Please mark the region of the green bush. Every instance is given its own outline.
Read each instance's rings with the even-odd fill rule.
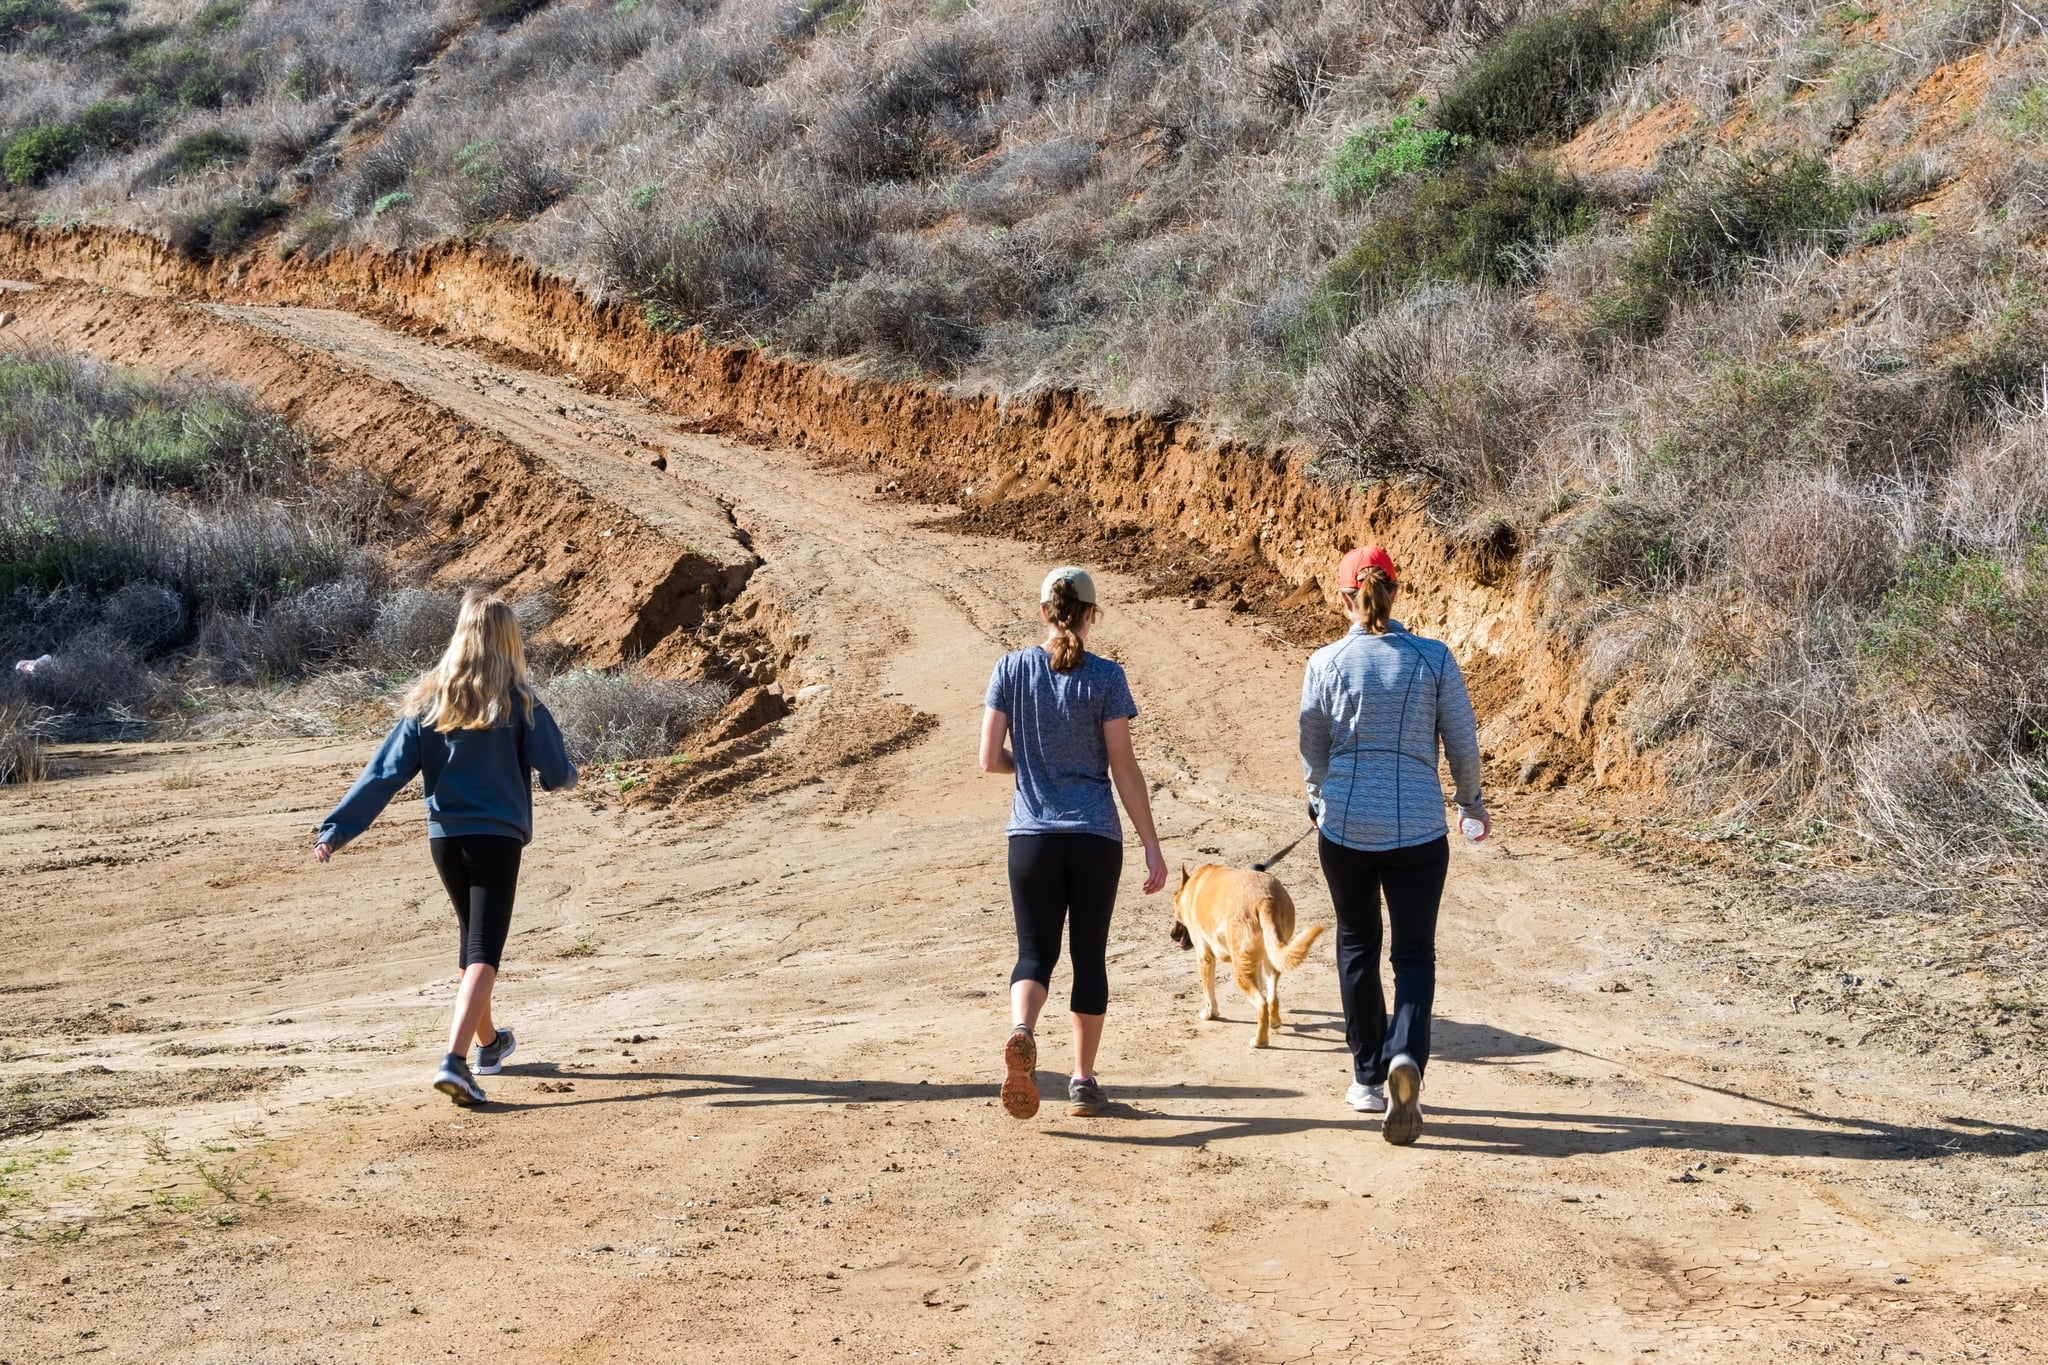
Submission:
[[[1401,180],[1443,165],[1468,139],[1419,122],[1424,102],[1417,100],[1413,112],[1396,116],[1388,125],[1365,128],[1343,142],[1326,177],[1325,188],[1330,197],[1341,202],[1364,199]]]
[[[1619,72],[1651,56],[1666,24],[1662,10],[1642,19],[1629,18],[1620,7],[1601,6],[1545,15],[1512,25],[1441,95],[1434,115],[1437,125],[1449,132],[1504,145],[1569,137],[1592,117]]]
[[[1339,333],[1360,317],[1429,278],[1497,285],[1513,284],[1531,273],[1533,249],[1590,227],[1597,217],[1593,200],[1583,183],[1536,160],[1503,163],[1484,155],[1469,157],[1418,183],[1405,202],[1392,202],[1326,271],[1306,310],[1304,321],[1317,337]]]
[[[1800,242],[1839,244],[1852,239],[1856,219],[1881,207],[1883,185],[1835,175],[1823,160],[1809,153],[1769,150],[1748,155],[1692,178],[1657,201],[1643,234],[1622,265],[1619,285],[1596,301],[1595,321],[1609,335],[1653,333],[1660,329],[1674,302],[1685,292],[1722,286],[1741,274],[1758,257]]]
[[[39,125],[16,135],[0,155],[0,166],[10,187],[18,188],[35,186],[65,171],[85,153],[86,145],[76,129],[69,125]]]
[[[86,107],[75,121],[74,126],[89,147],[98,150],[122,151],[140,146],[152,139],[168,116],[168,110],[153,97],[139,97],[98,101]]]
[[[177,141],[170,153],[171,170],[176,174],[193,174],[215,166],[229,164],[240,160],[248,154],[249,144],[246,139],[223,130],[215,129],[186,136]]]

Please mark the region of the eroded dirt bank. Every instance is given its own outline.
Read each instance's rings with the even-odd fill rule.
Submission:
[[[1175,564],[1175,579],[1226,604],[1240,596],[1281,612],[1318,602],[1339,546],[1377,538],[1414,570],[1404,598],[1403,618],[1458,645],[1487,703],[1489,757],[1506,772],[1548,784],[1571,777],[1622,788],[1654,785],[1658,769],[1614,719],[1621,697],[1591,695],[1551,633],[1539,628],[1542,589],[1513,573],[1513,544],[1448,544],[1405,494],[1384,487],[1347,491],[1303,475],[1295,456],[1209,439],[1196,425],[1098,408],[1072,394],[1048,393],[1011,405],[873,379],[647,328],[631,307],[594,303],[563,282],[489,247],[449,241],[405,257],[344,251],[308,264],[259,257],[199,266],[143,235],[94,228],[64,232],[0,227],[0,274],[184,299],[339,308],[579,379],[594,390],[649,398],[696,430],[729,432],[898,475],[910,494],[987,509],[998,523],[1017,505],[1050,498],[1146,541],[1150,560]]]
[[[298,382],[336,428],[361,404],[422,423],[410,466],[461,465],[493,440],[544,501],[585,499],[600,534],[634,508],[660,553],[616,562],[626,574],[680,554],[665,508],[715,508],[755,566],[730,606],[782,649],[780,684],[798,699],[782,736],[697,779],[699,754],[673,768],[672,793],[742,797],[622,806],[597,774],[581,797],[542,800],[499,1003],[522,1045],[484,1112],[461,1114],[423,1088],[446,1026],[452,931],[407,801],[326,869],[305,858],[308,828],[363,761],[369,741],[88,746],[63,753],[63,781],[0,792],[0,878],[15,900],[0,1002],[0,1086],[40,1086],[74,1121],[0,1142],[0,1360],[549,1360],[1512,1361],[2027,1359],[2048,1350],[2048,1137],[2010,1041],[1929,1048],[1858,1025],[1840,997],[1791,999],[1772,985],[1800,951],[1711,886],[1632,868],[1531,832],[1532,794],[1501,797],[1498,844],[1456,852],[1441,934],[1442,983],[1423,1143],[1396,1151],[1344,1108],[1341,1027],[1327,949],[1289,978],[1278,1045],[1252,1053],[1248,1007],[1225,994],[1223,1022],[1197,1022],[1194,972],[1129,860],[1112,942],[1113,1018],[1101,1070],[1118,1104],[1103,1120],[1009,1121],[992,1101],[1011,944],[1002,858],[1006,790],[970,761],[990,660],[1024,639],[1041,560],[1013,542],[948,530],[935,513],[797,451],[684,432],[660,413],[329,311],[171,307],[55,290],[6,303],[24,336],[164,366],[179,345],[276,395]],[[1140,700],[1139,745],[1171,860],[1252,862],[1295,835],[1300,814],[1292,729],[1301,654],[1242,614],[1146,596],[1132,575],[1101,575],[1113,610],[1095,644],[1125,662]],[[1311,857],[1280,866],[1306,921],[1331,918]],[[1066,1063],[1063,971],[1043,1028],[1046,1087]],[[503,572],[533,545],[495,540]],[[709,658],[732,629],[690,632]]]

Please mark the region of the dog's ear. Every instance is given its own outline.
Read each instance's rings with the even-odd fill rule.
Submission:
[[[1184,860],[1180,865],[1180,875],[1176,890],[1176,897],[1180,889],[1185,887],[1189,878],[1188,870]]]

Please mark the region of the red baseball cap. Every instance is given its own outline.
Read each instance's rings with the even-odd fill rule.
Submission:
[[[1386,550],[1376,545],[1352,549],[1343,556],[1338,571],[1338,586],[1340,591],[1349,592],[1358,590],[1363,572],[1369,567],[1381,569],[1390,581],[1398,584],[1399,575],[1395,563]]]

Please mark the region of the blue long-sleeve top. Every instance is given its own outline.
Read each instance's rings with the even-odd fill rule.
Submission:
[[[417,716],[405,716],[390,732],[342,800],[325,819],[316,840],[338,849],[362,833],[415,775],[422,776],[430,839],[482,834],[530,840],[532,823],[531,771],[538,774],[544,790],[561,790],[574,786],[578,772],[567,756],[560,730],[547,708],[536,700],[530,722],[520,719],[515,703],[511,722],[491,728],[443,732],[423,726]]]
[[[1310,802],[1319,830],[1335,843],[1367,852],[1426,844],[1448,833],[1438,769],[1439,743],[1449,762],[1462,815],[1485,818],[1475,715],[1457,663],[1447,645],[1409,633],[1395,621],[1383,635],[1355,626],[1341,639],[1315,652],[1306,668],[1299,717],[1299,741]]]

